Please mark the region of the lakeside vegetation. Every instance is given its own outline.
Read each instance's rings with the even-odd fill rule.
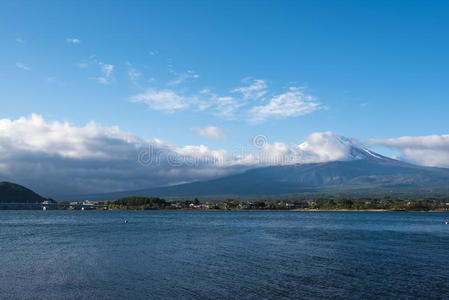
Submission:
[[[99,205],[103,205],[108,209],[154,210],[163,209],[169,209],[173,210],[180,209],[215,210],[356,210],[378,210],[401,211],[449,211],[449,197],[416,198],[411,200],[407,199],[390,197],[349,199],[351,198],[314,198],[303,200],[261,200],[249,201],[230,199],[223,201],[216,201],[212,200],[203,202],[196,198],[193,200],[167,200],[155,197],[139,197],[128,197],[113,201],[98,202]]]
[[[175,210],[179,209],[206,210],[352,210],[356,211],[371,210],[402,211],[449,211],[449,191],[433,191],[434,194],[423,192],[417,192],[413,194],[389,195],[373,195],[366,192],[355,192],[351,195],[342,195],[337,191],[329,191],[325,194],[319,195],[293,195],[265,196],[253,199],[243,199],[206,198],[201,201],[197,198],[191,199],[166,199],[155,197],[132,196],[110,201],[93,202],[88,200],[71,202],[54,200],[45,198],[22,186],[7,182],[0,182],[0,209],[43,209],[47,210],[84,209],[97,210],[109,209],[114,210],[118,209],[127,210]]]

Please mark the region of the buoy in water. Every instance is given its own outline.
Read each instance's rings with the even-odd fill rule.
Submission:
[[[126,223],[128,223],[128,220],[123,221]]]
[[[449,225],[449,221],[448,223],[446,220],[445,225]]]

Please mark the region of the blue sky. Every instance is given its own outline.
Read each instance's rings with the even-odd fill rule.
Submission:
[[[0,50],[0,118],[14,119],[36,113],[48,120],[68,121],[75,126],[83,126],[91,120],[106,127],[117,125],[123,130],[144,138],[156,138],[179,146],[204,144],[209,147],[227,149],[247,143],[254,135],[263,134],[270,140],[298,144],[313,132],[330,131],[360,140],[394,138],[404,136],[422,136],[447,133],[449,58],[449,1],[153,1],[2,1],[0,8],[1,45]],[[301,105],[317,104],[306,112],[288,115],[289,107],[278,113],[271,112],[254,121],[254,115],[275,98],[290,92],[289,88],[296,88]],[[184,107],[157,109],[143,100],[158,96],[162,92],[179,96],[179,103],[188,103]],[[219,110],[216,98],[231,98],[239,107],[224,117]],[[208,126],[216,127],[226,134],[224,138],[212,139],[199,135],[199,130]],[[246,96],[237,90],[249,87],[263,81],[262,96]],[[133,102],[140,94],[142,102]]]

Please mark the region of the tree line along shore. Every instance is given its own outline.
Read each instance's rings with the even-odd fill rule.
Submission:
[[[343,198],[334,199],[326,198],[315,198],[299,200],[256,200],[250,201],[233,199],[200,201],[196,198],[192,200],[168,200],[156,197],[126,197],[118,200],[97,202],[95,209],[126,210],[173,210],[180,209],[203,210],[321,210],[325,211],[332,210],[339,210],[356,211],[360,210],[371,211],[449,211],[449,197],[420,198],[411,200],[391,197],[371,198],[361,198],[357,199]],[[71,206],[66,206],[62,209],[71,209]],[[61,204],[71,204],[67,202],[57,202]],[[75,205],[72,209],[76,209]]]

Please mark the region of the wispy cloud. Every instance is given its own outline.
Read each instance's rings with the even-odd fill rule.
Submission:
[[[242,94],[244,99],[258,99],[264,96],[267,92],[267,85],[265,80],[262,80],[258,79],[253,81],[250,85],[233,89],[233,90],[230,91],[233,93],[240,93]]]
[[[84,60],[83,60],[77,64],[77,67],[81,69],[86,69],[91,67],[89,66],[92,66],[98,68],[99,68],[100,75],[93,77],[89,77],[89,79],[97,81],[100,84],[107,85],[111,83],[114,79],[113,73],[115,69],[114,65],[106,63],[105,63],[97,58],[96,55],[91,55],[88,59]]]
[[[178,85],[186,81],[191,79],[195,79],[199,78],[199,75],[193,71],[192,70],[188,70],[188,71],[177,75],[176,79],[173,80],[169,82],[168,83],[169,86]]]
[[[218,115],[227,119],[234,119],[237,117],[236,115],[241,106],[244,104],[237,99],[236,99],[230,96],[223,96],[221,97],[216,97],[215,99],[214,108],[218,113]]]
[[[81,43],[80,39],[76,38],[66,38],[66,42],[69,43],[73,44],[77,44]]]
[[[230,120],[244,120],[250,123],[262,122],[272,118],[278,119],[305,115],[324,108],[312,95],[306,94],[304,87],[291,87],[285,92],[280,92],[269,88],[267,80],[248,77],[241,80],[242,85],[231,89],[226,92],[217,92],[210,88],[206,88],[192,92],[192,86],[182,84],[201,77],[195,71],[189,70],[182,72],[177,72],[172,58],[167,58],[168,73],[172,79],[166,81],[164,89],[161,82],[158,88],[154,83],[156,80],[147,81],[153,83],[152,87],[145,92],[129,97],[130,101],[144,103],[152,110],[166,111],[171,113],[180,110],[190,109],[194,111],[202,111]],[[142,74],[129,64],[128,76],[133,83]]]
[[[245,101],[236,98],[231,96],[220,96],[209,89],[204,89],[199,91],[196,97],[197,101],[195,103],[200,111],[209,111],[213,114],[226,119],[230,120],[235,119],[239,109],[245,104]]]
[[[167,61],[167,66],[168,72],[172,74],[176,74],[175,70],[174,69],[174,65],[173,60],[172,58],[168,58]]]
[[[21,38],[17,38],[14,40],[18,43],[25,43],[25,41]]]
[[[141,73],[129,62],[124,63],[127,65],[128,69],[128,70],[127,74],[129,79],[134,85],[138,86],[137,83],[138,79],[142,76],[142,73]]]
[[[18,62],[14,65],[16,65],[16,67],[25,71],[31,71],[31,69],[24,64],[20,62]]]
[[[201,136],[211,139],[217,140],[225,137],[226,135],[226,131],[225,129],[213,126],[208,126],[204,128],[193,128],[194,132],[195,131]]]
[[[102,62],[98,62],[101,67],[102,76],[96,78],[97,82],[101,84],[107,85],[111,83],[112,76],[114,68],[114,66],[110,64],[106,64]]]
[[[101,63],[102,71],[106,77],[110,77],[111,76],[114,69],[114,66],[110,64],[107,64]]]
[[[101,63],[96,57],[96,55],[92,55],[88,57],[88,59],[83,60],[78,63],[77,66],[78,67],[82,69],[86,69],[87,68],[91,65],[97,65]]]
[[[250,114],[250,120],[254,122],[260,122],[272,117],[278,118],[295,117],[308,114],[323,108],[321,105],[313,96],[305,94],[302,89],[294,87],[290,87],[288,91],[272,98],[266,105],[256,106],[252,107],[249,112]]]
[[[89,63],[85,62],[81,62],[77,64],[78,67],[82,69],[88,68],[89,67]]]
[[[59,86],[63,86],[65,85],[64,82],[63,82],[59,79],[58,78],[53,76],[54,77],[47,77],[46,80],[48,83],[55,84]]]
[[[268,87],[265,80],[254,80],[249,86],[232,89],[229,94],[220,95],[208,89],[203,89],[197,92],[187,93],[185,89],[176,89],[175,86],[171,89],[162,89],[151,88],[145,93],[131,97],[132,102],[142,102],[147,104],[150,109],[172,112],[189,108],[210,113],[230,120],[235,119],[246,120],[251,123],[255,123],[262,122],[271,118],[278,118],[296,117],[312,113],[312,112],[326,108],[311,95],[305,93],[305,88],[291,87],[285,92],[267,99],[268,91]],[[255,99],[259,100],[257,102],[251,101]]]
[[[231,96],[218,96],[213,94],[210,99],[212,102],[211,108],[214,114],[225,119],[232,120],[236,119],[241,113],[239,110],[245,104],[239,99],[237,99]]]
[[[145,92],[134,96],[129,99],[132,102],[138,102],[145,103],[150,109],[172,113],[175,111],[184,109],[190,106],[192,98],[187,97],[179,95],[175,92],[171,90],[163,90],[149,89]]]
[[[135,68],[131,66],[128,71],[128,75],[130,80],[134,82],[140,77],[141,77],[142,74],[138,72]]]

